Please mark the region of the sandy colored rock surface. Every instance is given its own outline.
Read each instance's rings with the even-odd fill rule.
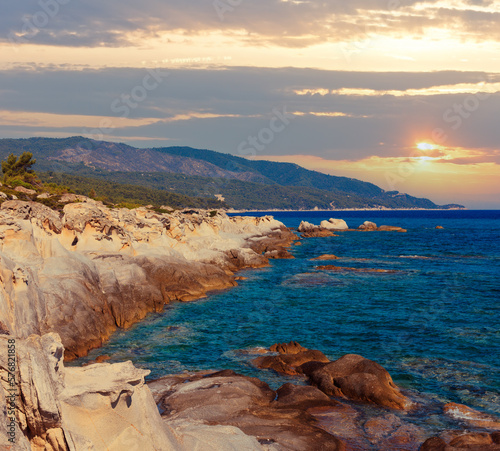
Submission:
[[[235,286],[234,272],[245,267],[260,267],[268,264],[267,252],[271,258],[289,257],[287,248],[297,237],[272,218],[229,217],[222,213],[212,217],[207,211],[199,210],[161,214],[142,208],[133,210],[108,208],[84,196],[66,195],[63,200],[68,202],[60,214],[37,202],[7,201],[2,204],[0,214],[0,321],[11,334],[23,339],[32,334],[59,333],[66,350],[66,359],[84,356],[91,349],[101,346],[117,328],[126,328],[145,317],[148,313],[161,311],[171,301],[191,301],[205,296],[207,292]]]

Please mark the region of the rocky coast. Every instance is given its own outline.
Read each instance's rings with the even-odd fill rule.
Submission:
[[[254,218],[241,217],[231,218],[222,213],[196,210],[163,214],[144,208],[134,209],[111,209],[84,196],[66,195],[64,209],[59,213],[39,203],[14,200],[3,202],[0,211],[0,325],[18,338],[26,338],[32,334],[58,333],[65,348],[65,359],[69,360],[86,355],[89,350],[99,346],[118,328],[126,328],[145,317],[148,313],[161,311],[165,305],[173,301],[191,301],[205,296],[207,292],[224,289],[236,285],[234,272],[242,268],[266,266],[269,258],[291,257],[285,248],[297,237],[272,217]]]
[[[229,370],[168,375],[146,383],[147,370],[135,368],[131,362],[95,363],[80,367],[67,367],[63,362],[83,356],[103,343],[117,328],[128,328],[151,312],[159,312],[171,301],[187,302],[236,285],[238,269],[267,266],[270,258],[293,258],[287,249],[299,237],[273,218],[228,217],[223,212],[195,210],[166,213],[144,208],[132,210],[110,208],[82,196],[66,195],[64,208],[57,212],[36,202],[4,201],[0,211],[0,406],[6,406],[0,413],[0,450],[180,450],[184,451],[267,450],[460,450],[500,450],[499,420],[459,404],[444,405],[443,412],[464,426],[433,438],[404,418],[420,407],[413,395],[398,388],[387,371],[375,362],[353,353],[332,361],[319,350],[307,349],[296,342],[275,344],[268,349],[244,350],[257,368],[297,378],[297,383],[287,383],[275,390],[257,378],[245,376]],[[348,228],[334,219],[317,226],[307,224],[299,229],[303,236],[331,236]],[[365,223],[358,231],[405,231]],[[320,260],[338,259],[332,255],[324,255]],[[366,416],[365,406],[377,413]]]

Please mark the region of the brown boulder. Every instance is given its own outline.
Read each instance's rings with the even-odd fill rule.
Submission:
[[[419,451],[446,451],[447,447],[446,443],[442,438],[438,437],[431,437],[424,442],[419,449]]]
[[[281,408],[299,408],[303,410],[314,407],[327,406],[335,405],[337,403],[331,400],[331,398],[315,387],[309,386],[300,386],[289,383],[286,383],[277,390],[277,400],[272,404],[276,407]]]
[[[303,232],[302,235],[303,238],[322,237],[331,237],[338,236],[331,231],[326,229],[322,229],[318,228],[318,230]]]
[[[338,402],[333,406],[311,408],[307,411],[318,421],[318,426],[329,433],[337,437],[345,443],[348,450],[363,450],[372,449],[371,443],[367,440],[366,435],[361,425],[361,412],[353,407],[343,403]]]
[[[481,446],[494,445],[492,438],[489,433],[468,433],[455,438],[450,441],[449,445],[458,448],[469,448],[473,446]]]
[[[277,352],[281,354],[296,354],[300,352],[301,352],[309,350],[298,343],[299,342],[293,341],[288,342],[290,343],[278,343],[274,344],[270,347],[270,351],[273,352]]]
[[[444,433],[442,437],[433,437],[426,440],[419,449],[419,451],[457,451],[461,450],[488,451],[500,451],[500,432],[496,432],[489,434],[484,432],[480,433],[479,432],[460,434],[457,435],[456,431],[451,431],[448,433]],[[446,437],[447,435],[451,435],[452,439]]]
[[[383,225],[377,228],[378,231],[394,231],[404,233],[408,232],[407,231],[407,230],[397,226],[391,226]]]
[[[379,405],[396,409],[405,409],[410,402],[400,391],[387,371],[380,365],[359,355],[348,354],[335,361],[327,364],[310,374],[310,382],[328,395],[346,398],[354,400],[374,403]]]
[[[310,403],[318,402],[322,394],[306,392],[310,387],[281,387],[281,401],[273,401],[276,395],[266,384],[257,379],[239,375],[229,370],[219,372],[199,377],[188,375],[183,380],[182,376],[166,377],[150,383],[150,388],[154,383],[155,400],[161,400],[162,416],[167,424],[177,424],[183,421],[198,421],[212,425],[234,426],[248,435],[255,437],[261,445],[270,445],[270,449],[281,449],[301,451],[344,451],[346,446],[339,439],[316,426],[316,420],[300,408],[301,404],[306,407]]]
[[[264,253],[264,257],[268,258],[269,259],[294,259],[295,257],[287,250],[283,248],[279,248],[281,249],[277,249],[269,250]]]
[[[256,358],[251,362],[260,369],[271,369],[281,374],[294,375],[303,374],[301,367],[304,364],[313,361],[326,363],[331,361],[320,351],[314,350],[305,350],[307,351],[298,352],[294,354],[282,354],[275,356],[264,356]]]

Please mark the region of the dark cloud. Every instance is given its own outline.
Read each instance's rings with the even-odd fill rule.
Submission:
[[[364,39],[373,34],[390,36],[407,35],[419,35],[431,28],[448,28],[464,38],[481,39],[500,39],[499,14],[472,10],[431,8],[438,0],[426,1],[428,9],[414,9],[417,0],[394,1],[384,0],[344,0],[289,2],[278,0],[245,0],[238,6],[233,7],[225,0],[184,0],[178,3],[171,0],[104,0],[27,0],[21,1],[1,0],[0,40],[18,39],[40,44],[72,46],[125,46],[140,43],[144,37],[154,37],[165,31],[181,31],[187,36],[209,31],[242,30],[246,32],[245,42],[256,44],[272,43],[280,46],[303,47],[320,42],[331,41],[336,42],[350,40]],[[471,7],[488,6],[491,2],[467,2]]]
[[[275,155],[308,154],[330,159],[360,159],[372,155],[401,157],[408,154],[407,148],[419,140],[429,140],[436,128],[441,128],[446,139],[437,143],[450,147],[497,149],[500,138],[497,115],[500,108],[500,92],[481,99],[471,94],[420,96],[399,96],[385,95],[381,92],[389,88],[402,90],[444,85],[479,82],[487,78],[487,74],[474,72],[396,73],[356,73],[300,69],[233,68],[222,70],[170,70],[167,77],[141,101],[136,102],[137,106],[128,110],[130,118],[155,118],[152,124],[126,127],[116,121],[122,127],[108,132],[119,140],[143,146],[182,144],[237,154],[239,144],[268,126],[273,114],[273,108],[301,113],[265,147],[261,154]],[[24,70],[0,71],[0,105],[3,110],[70,115],[108,116],[113,121],[123,115],[123,96],[147,92],[142,88],[147,70],[136,69]],[[59,134],[76,135],[100,132],[81,126],[63,127],[56,124],[51,127],[21,124],[0,127],[0,137],[11,137]],[[333,95],[298,96],[293,90],[305,88],[367,88],[381,91],[380,95],[363,96]],[[213,117],[169,121],[173,116],[192,113],[218,115]],[[351,117],[333,117],[312,113],[340,112]],[[474,111],[462,110],[463,117],[454,110],[463,105]],[[489,79],[498,81],[498,74],[491,74]]]

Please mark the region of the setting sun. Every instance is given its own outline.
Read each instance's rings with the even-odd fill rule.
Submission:
[[[433,150],[435,147],[431,144],[425,142],[421,142],[417,144],[417,148],[420,150]]]

